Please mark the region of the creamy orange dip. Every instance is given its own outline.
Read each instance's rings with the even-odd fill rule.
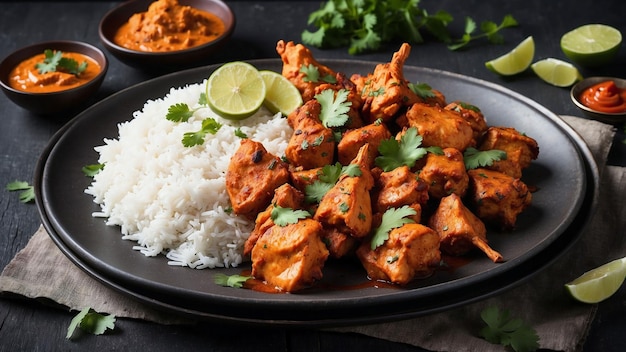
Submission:
[[[66,90],[77,87],[90,81],[96,77],[101,70],[100,65],[93,59],[85,55],[74,52],[62,52],[62,58],[73,59],[79,63],[87,62],[86,69],[77,75],[71,73],[63,72],[60,68],[52,72],[40,73],[36,65],[45,61],[45,53],[36,55],[28,59],[23,61],[12,70],[9,77],[9,83],[12,88],[23,91],[35,93],[46,93]]]
[[[214,14],[187,6],[179,5],[177,0],[159,0],[152,3],[146,12],[134,14],[127,22],[119,28],[114,38],[114,43],[129,49],[148,52],[162,52],[182,50],[201,45],[214,40],[225,31],[225,26],[222,20]]]

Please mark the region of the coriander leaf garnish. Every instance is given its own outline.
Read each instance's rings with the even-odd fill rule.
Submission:
[[[6,190],[11,192],[16,191],[20,191],[19,198],[20,202],[25,203],[31,202],[35,199],[35,195],[34,188],[28,182],[24,181],[19,181],[15,180],[17,181],[9,182],[6,186]]]
[[[307,65],[309,66],[301,66],[299,72],[304,74],[305,76],[303,79],[304,82],[310,82],[314,83],[323,82],[332,84],[336,83],[336,77],[330,75],[326,75],[320,78],[320,73],[318,67],[312,64]]]
[[[81,170],[84,174],[89,177],[93,177],[103,169],[105,165],[103,164],[92,164],[84,166]]]
[[[242,288],[244,283],[248,280],[252,278],[252,276],[232,275],[227,275],[219,273],[214,276],[214,282],[220,286],[238,288]]]
[[[449,50],[457,50],[464,47],[472,41],[481,38],[486,37],[489,42],[493,44],[500,44],[504,42],[504,39],[500,31],[505,28],[517,26],[518,24],[517,20],[511,15],[507,13],[499,25],[491,21],[483,21],[480,26],[481,34],[473,35],[477,27],[475,22],[471,17],[466,17],[465,30],[463,36],[452,44],[448,45]]]
[[[242,128],[237,128],[234,133],[236,136],[242,139],[246,139],[248,138],[247,134],[244,133],[241,129]]]
[[[480,336],[484,338],[491,343],[498,344],[505,346],[511,346],[514,351],[519,352],[528,352],[537,350],[539,346],[538,342],[539,338],[534,329],[529,325],[525,323],[520,319],[511,318],[509,310],[500,311],[497,307],[488,307],[481,312],[481,318],[488,325],[480,330]]]
[[[481,151],[472,147],[468,147],[465,151],[463,155],[466,169],[469,170],[481,167],[490,166],[492,165],[494,161],[505,160],[507,156],[505,151],[495,149],[491,150]]]
[[[270,215],[273,222],[277,225],[283,227],[289,224],[293,224],[297,223],[300,219],[304,219],[310,217],[311,215],[308,211],[302,210],[294,210],[290,208],[284,208],[277,205],[274,205]]]
[[[114,329],[114,324],[116,320],[115,315],[105,315],[95,312],[92,308],[87,307],[77,314],[72,320],[67,330],[66,339],[71,339],[77,327],[86,332],[96,335],[101,335],[108,329]]]
[[[380,154],[375,160],[375,164],[383,169],[385,172],[390,171],[398,167],[405,165],[410,168],[414,166],[416,161],[423,157],[428,151],[424,148],[420,147],[423,138],[418,133],[416,127],[411,127],[401,136],[401,140],[397,141],[394,137],[388,139],[381,142],[378,149]]]
[[[337,90],[337,95],[335,98],[335,90],[327,89],[316,95],[315,94],[315,99],[320,103],[321,107],[320,115],[319,117],[323,125],[328,128],[335,127],[342,127],[349,119],[348,113],[352,104],[347,98],[348,96],[348,91],[344,89]]]
[[[425,99],[432,98],[436,96],[432,89],[432,87],[426,83],[421,83],[417,82],[419,83],[409,83],[408,86],[410,90],[423,99]]]
[[[342,174],[352,177],[356,177],[361,176],[362,172],[358,165],[354,164],[343,166],[338,162],[333,165],[327,165],[323,166],[320,172],[318,180],[305,187],[305,200],[309,203],[315,203],[320,202],[322,198],[337,182]]]
[[[383,214],[380,226],[375,229],[371,242],[371,249],[374,250],[385,242],[389,237],[389,232],[395,228],[397,228],[409,223],[413,223],[416,221],[407,217],[418,214],[415,210],[407,205],[397,208],[390,208]]]
[[[170,121],[177,122],[187,122],[191,116],[192,117],[195,110],[190,109],[188,105],[184,103],[178,103],[172,105],[168,107],[168,111],[166,115],[166,119]]]
[[[198,145],[202,145],[204,142],[204,137],[208,134],[216,134],[222,125],[213,118],[207,118],[202,121],[202,126],[200,130],[195,132],[188,132],[183,135],[182,143],[186,147],[192,147]]]
[[[69,73],[77,76],[84,71],[87,67],[87,62],[85,61],[79,64],[77,61],[71,58],[63,57],[63,53],[60,51],[54,51],[47,48],[44,52],[44,61],[36,64],[35,66],[40,74],[42,74],[59,71]]]

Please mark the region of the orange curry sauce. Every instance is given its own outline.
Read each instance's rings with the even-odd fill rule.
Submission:
[[[23,61],[12,70],[9,77],[9,83],[12,88],[22,91],[34,93],[46,93],[62,91],[77,87],[86,83],[93,79],[100,73],[101,69],[100,65],[93,59],[85,55],[74,52],[62,52],[62,58],[73,59],[79,63],[87,61],[87,66],[85,70],[78,75],[76,75],[58,70],[53,72],[40,73],[36,66],[39,63],[43,63],[45,59],[45,53],[36,55],[28,59]]]
[[[590,108],[601,112],[612,113],[617,113],[626,112],[626,89],[623,89],[616,86],[614,82],[609,80],[599,83],[588,88],[583,91],[578,99],[582,102],[581,103]]]
[[[224,23],[214,14],[187,6],[179,5],[177,0],[158,0],[150,5],[148,11],[135,14],[123,25],[118,30],[114,39],[114,43],[129,49],[147,52],[164,52],[182,50],[201,45],[214,40],[226,31]]]

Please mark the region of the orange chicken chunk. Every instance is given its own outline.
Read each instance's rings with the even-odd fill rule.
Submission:
[[[415,223],[409,223],[390,231],[388,239],[380,246],[375,249],[371,248],[370,241],[363,241],[357,250],[357,255],[368,274],[369,278],[373,280],[381,280],[403,285],[408,283],[416,277],[429,275],[441,260],[440,244],[439,235],[433,230],[426,226]]]
[[[482,168],[467,171],[470,178],[470,186],[468,190],[468,195],[471,203],[474,207],[475,214],[484,221],[499,225],[502,230],[510,230],[514,228],[518,215],[531,204],[532,195],[526,184],[519,179],[510,176],[500,172]]]
[[[295,292],[311,286],[323,276],[322,270],[329,254],[328,250],[321,239],[322,227],[320,223],[309,218],[301,220],[296,223],[283,226],[274,225],[258,240],[252,251],[252,276],[257,279],[262,280],[282,291],[289,292]]]
[[[441,250],[446,253],[456,256],[460,256],[465,254],[475,247],[482,251],[494,262],[499,262],[503,261],[503,256],[489,246],[486,236],[486,228],[483,222],[466,207],[463,204],[460,197],[454,193],[443,198],[434,214],[430,217],[429,226],[439,234],[441,241]]]
[[[261,143],[242,138],[240,146],[231,158],[226,175],[226,188],[234,213],[246,216],[250,219],[255,219],[258,213],[265,209],[269,204],[274,194],[275,189],[289,180],[288,165],[279,158],[269,153]]]

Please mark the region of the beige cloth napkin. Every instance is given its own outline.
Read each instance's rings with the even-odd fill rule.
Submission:
[[[504,351],[501,346],[491,344],[478,337],[478,332],[484,325],[480,318],[480,313],[484,308],[492,305],[511,311],[512,315],[523,319],[534,327],[539,334],[541,348],[563,351],[575,351],[581,348],[597,306],[580,304],[569,298],[563,288],[564,283],[578,276],[583,272],[613,259],[626,255],[626,238],[622,238],[619,230],[625,228],[626,210],[620,199],[626,192],[626,168],[604,166],[615,132],[614,127],[599,122],[563,115],[564,120],[576,130],[588,144],[600,168],[602,185],[598,209],[586,232],[568,255],[562,256],[554,263],[525,283],[504,293],[485,300],[440,313],[401,321],[370,325],[333,328],[328,331],[359,333],[383,339],[410,344],[434,351]],[[0,276],[0,292],[5,296],[17,295],[28,298],[54,302],[74,310],[79,310],[89,306],[100,312],[114,314],[118,317],[136,318],[166,324],[195,323],[190,321],[172,317],[109,289],[90,277],[70,262],[53,243],[42,226],[33,236],[27,245],[5,268]]]

